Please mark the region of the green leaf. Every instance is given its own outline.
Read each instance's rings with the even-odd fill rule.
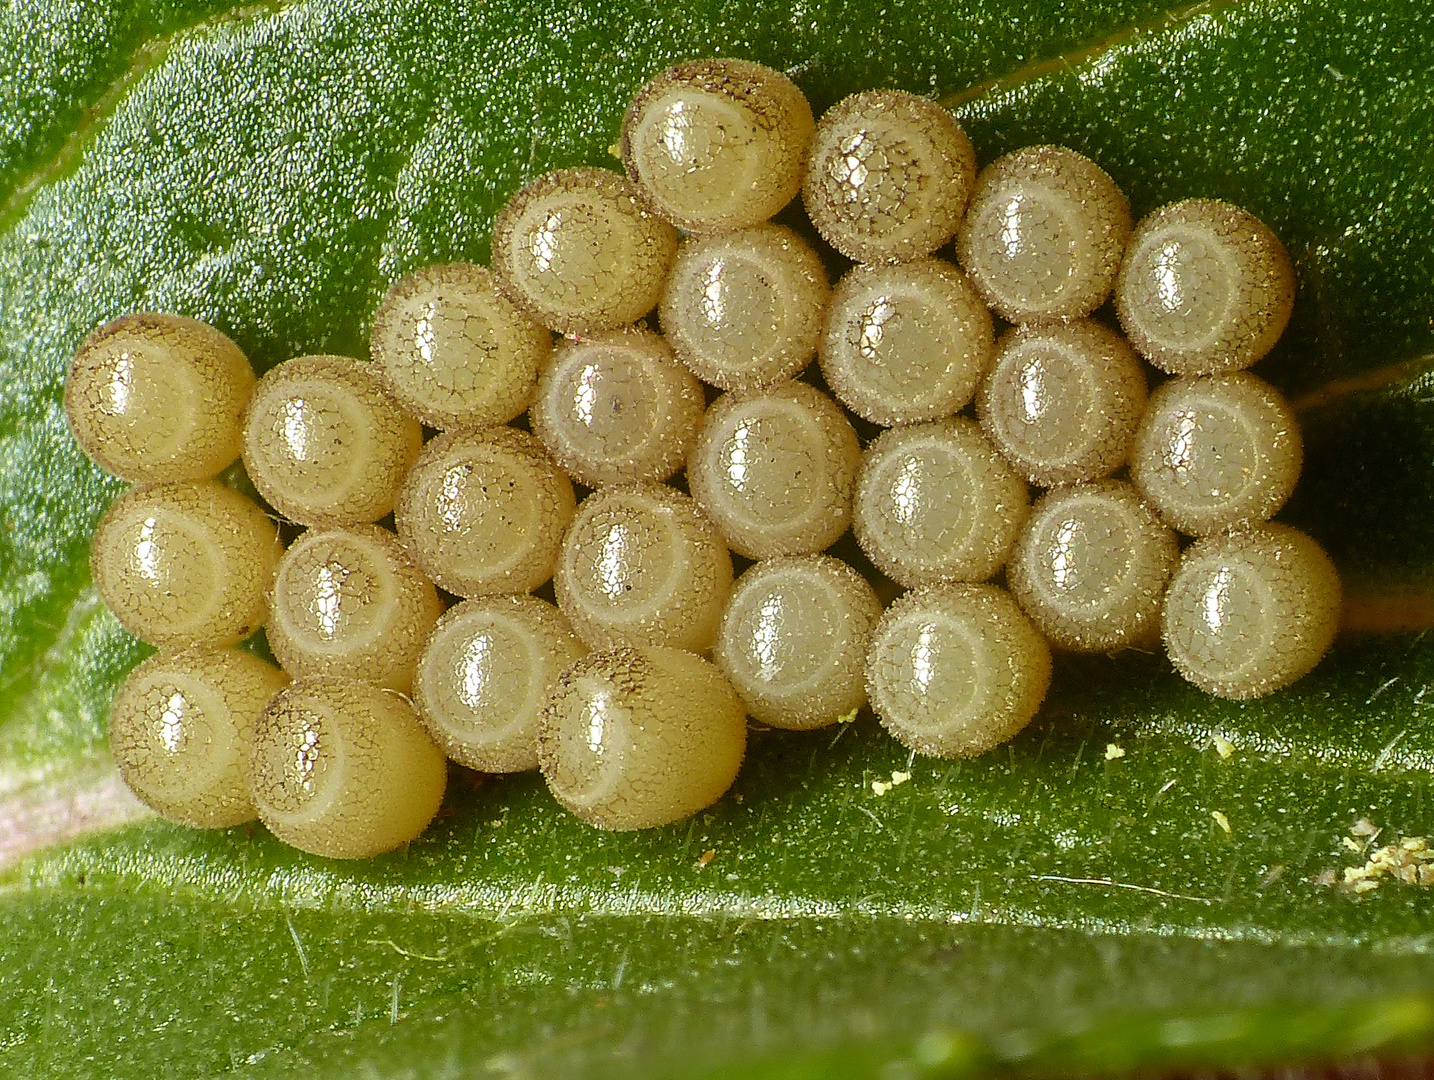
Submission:
[[[369,312],[395,276],[438,258],[486,259],[491,214],[526,178],[558,165],[613,164],[608,154],[626,98],[660,66],[695,54],[737,53],[792,71],[820,109],[852,90],[890,84],[947,98],[987,158],[1030,141],[1057,141],[1094,155],[1127,189],[1138,213],[1186,194],[1231,197],[1272,222],[1297,260],[1301,292],[1290,333],[1260,370],[1300,404],[1310,446],[1306,474],[1287,516],[1330,546],[1351,585],[1350,623],[1383,630],[1429,626],[1434,548],[1434,248],[1434,86],[1429,28],[1434,4],[1250,0],[1169,11],[1154,3],[973,0],[966,9],[917,0],[805,3],[609,0],[600,5],[464,0],[301,2],[229,11],[217,4],[25,0],[0,14],[0,559],[0,878],[0,1074],[30,1077],[531,1076],[837,1077],[1050,1074],[1398,1054],[1434,1046],[1434,905],[1425,890],[1392,882],[1360,897],[1315,881],[1364,859],[1342,843],[1362,817],[1393,837],[1434,833],[1433,643],[1422,634],[1347,636],[1314,675],[1290,690],[1251,704],[1218,703],[1181,683],[1156,656],[1062,660],[1043,717],[1011,745],[972,762],[913,761],[869,719],[814,734],[757,733],[734,793],[689,823],[636,835],[595,833],[559,811],[534,777],[454,784],[438,825],[405,852],[350,865],[285,850],[255,826],[202,835],[145,818],[117,791],[103,736],[108,696],[142,651],[96,602],[86,566],[88,532],[119,487],[84,462],[68,439],[59,404],[66,359],[94,324],[137,307],[176,310],[215,322],[265,367],[304,351],[363,351]],[[879,795],[870,782],[910,770],[912,779]]]

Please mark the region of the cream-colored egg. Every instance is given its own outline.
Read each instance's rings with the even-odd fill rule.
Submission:
[[[830,294],[827,272],[819,256],[798,234],[783,226],[764,224],[734,232],[686,240],[679,248],[659,309],[663,331],[680,361],[705,382],[725,390],[754,390],[797,375],[815,355]]]
[[[1008,563],[1006,574],[1010,591],[1037,627],[1056,647],[1083,652],[1112,651],[1126,646],[1151,643],[1158,634],[1161,605],[1167,584],[1179,561],[1177,536],[1158,519],[1127,483],[1105,480],[1055,489],[1036,502]]]
[[[565,808],[599,828],[624,830],[654,827],[682,820],[714,803],[734,781],[745,751],[746,719],[740,699],[713,665],[693,654],[672,648],[642,647],[590,654],[562,673],[545,709],[540,740],[540,767],[552,793]]]
[[[83,451],[100,466],[121,479],[145,483],[209,479],[219,474],[239,456],[241,416],[256,383],[252,366],[237,345],[221,332],[197,320],[170,314],[138,313],[121,317],[98,328],[80,346],[65,384],[64,405],[71,432]]]
[[[588,651],[573,633],[565,616],[550,603],[529,595],[476,598],[453,607],[438,621],[423,650],[413,688],[413,698],[424,725],[448,757],[468,767],[491,773],[524,771],[538,768],[538,736],[542,712],[559,674]]]
[[[564,343],[543,372],[530,414],[532,429],[562,468],[576,481],[590,487],[667,479],[682,468],[702,420],[704,398],[701,385],[691,372],[679,365],[665,339],[649,330],[630,327],[588,335]]]
[[[622,127],[621,152],[627,172],[660,214],[683,229],[696,233],[727,231],[756,224],[779,212],[798,192],[813,129],[812,110],[801,90],[782,73],[752,62],[728,58],[708,58],[679,64],[662,72],[640,90],[629,107]]]
[[[677,247],[676,229],[647,209],[636,187],[624,177],[600,168],[573,168],[548,174],[524,186],[494,218],[492,237],[492,268],[508,295],[547,327],[565,333],[588,333],[632,323],[656,307]]]
[[[628,646],[668,646],[702,653],[711,647],[732,583],[731,557],[717,529],[689,497],[665,485],[643,484],[604,489],[583,500],[564,539],[554,578],[556,601],[580,638],[592,649],[610,649]]]
[[[372,525],[330,530],[310,530],[293,543],[278,565],[267,632],[275,656],[293,676],[325,675],[346,677],[408,692],[423,644],[443,608],[432,583],[418,570],[392,532]]]
[[[296,680],[273,697],[257,722],[251,761],[251,793],[262,822],[280,840],[310,854],[334,858],[366,858],[386,852],[417,838],[435,817],[446,786],[446,762],[406,699],[398,693],[353,680],[327,676],[312,676]]]
[[[1000,157],[980,172],[957,241],[957,256],[979,292],[997,313],[1011,322],[1088,316],[1109,297],[1133,226],[1127,200],[1111,178],[1089,158],[1061,146],[1029,146]]]
[[[931,254],[955,235],[976,179],[976,158],[969,139],[946,109],[928,99],[894,90],[876,90],[850,95],[825,113],[816,126],[803,187],[804,205],[815,228],[834,249],[859,262],[874,263],[909,260]]]
[[[221,646],[234,644],[263,626],[269,612],[268,596],[282,548],[277,526],[253,501],[214,480],[138,487],[118,498],[98,524],[92,544],[91,571],[99,594],[127,631],[158,647]]]
[[[718,528],[731,549],[749,558],[815,553],[833,544],[848,528],[851,518],[852,495],[861,458],[859,441],[842,411],[829,397],[805,383],[785,382],[764,390],[724,395],[708,409],[688,463],[687,477],[693,498]]]
[[[1272,386],[1248,372],[1218,376],[1177,378],[1164,383],[1152,394],[1137,433],[1130,459],[1132,483],[1170,526],[1188,535],[1203,536],[1237,524],[1268,519],[1284,505],[1298,480],[1303,462],[1302,439],[1297,420],[1285,399]]]
[[[890,425],[940,419],[955,413],[970,401],[991,362],[994,346],[993,322],[986,306],[958,267],[938,259],[921,259],[896,265],[857,267],[842,278],[834,290],[821,342],[821,370],[834,395],[856,414],[877,424]]]
[[[941,581],[983,581],[1002,569],[1030,510],[1026,483],[1006,464],[974,421],[957,416],[948,420],[891,429],[881,435],[865,450],[854,502],[853,525],[857,543],[878,568],[908,589]]]
[[[1105,477],[1125,464],[1147,401],[1147,381],[1139,360],[1123,338],[1098,323],[1087,320],[1024,325],[1003,335],[996,347],[996,357],[975,401],[982,428],[1010,464],[1033,484],[1046,487]]]
[[[488,268],[464,263],[449,263],[419,269],[395,283],[375,312],[371,338],[372,359],[392,395],[410,414],[430,426],[442,430],[508,423],[528,407],[536,386],[538,373],[553,352],[550,332],[502,294]]]
[[[562,538],[576,506],[572,484],[533,435],[509,427],[493,427],[470,432],[449,432],[429,442],[405,482],[395,512],[397,532],[416,562],[433,581],[450,592],[466,597],[526,592],[543,585],[552,575]]]
[[[867,686],[871,704],[881,722],[898,740],[919,753],[951,758],[972,756],[988,751],[1013,737],[1033,719],[1048,690],[1052,660],[1045,640],[1006,592],[994,585],[948,583],[908,593],[890,606],[876,627],[867,656]]]
[[[1238,700],[1262,696],[1289,685],[1311,671],[1332,645],[1340,617],[1341,587],[1337,570],[1323,549],[1309,536],[1282,524],[1264,524],[1199,540],[1186,551],[1166,595],[1163,614],[1163,636],[1169,656],[1181,675],[1210,694]]]
[[[400,484],[422,447],[422,429],[386,391],[374,366],[344,356],[303,356],[274,367],[258,383],[244,420],[243,457],[248,474],[263,498],[283,516],[303,525],[329,527],[373,522],[392,511]]]
[[[1284,331],[1294,306],[1295,276],[1287,252],[1273,232],[1251,214],[1229,203],[1208,199],[1189,199],[1159,208],[1136,225],[1115,288],[1116,309],[1125,332],[1136,349],[1159,369],[1178,375],[1218,374],[1247,368],[1268,353]]]
[[[200,828],[223,828],[251,820],[257,815],[249,791],[250,756],[255,722],[271,697],[288,682],[287,676],[276,667],[248,653],[232,648],[199,647],[158,653],[135,668],[116,693],[109,715],[109,737],[114,760],[126,783],[139,799],[168,820]]]
[[[849,716],[866,702],[864,668],[870,637],[883,609],[870,584],[846,564],[825,554],[767,560],[754,565],[736,581],[713,650],[713,660],[727,677],[754,719],[778,728],[805,730],[831,725]]]

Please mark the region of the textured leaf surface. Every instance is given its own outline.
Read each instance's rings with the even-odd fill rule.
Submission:
[[[913,762],[870,721],[807,736],[758,734],[735,792],[691,823],[638,835],[596,834],[561,814],[532,777],[454,787],[439,825],[408,851],[354,866],[297,855],[250,827],[207,836],[148,821],[45,845],[0,875],[0,1073],[34,1077],[614,1075],[767,1076],[966,1075],[1017,1066],[1037,1073],[1338,1056],[1434,1042],[1434,968],[1428,895],[1393,883],[1358,899],[1311,880],[1359,859],[1340,842],[1366,816],[1392,836],[1432,833],[1434,642],[1408,635],[1350,638],[1294,690],[1248,705],[1211,702],[1150,656],[1063,662],[1042,720],[1010,746],[971,763]],[[394,277],[429,260],[486,257],[491,214],[531,174],[607,157],[626,97],[658,67],[693,54],[737,53],[793,71],[819,109],[851,90],[891,84],[948,99],[986,158],[1029,141],[1057,141],[1092,154],[1125,186],[1139,212],[1188,194],[1230,197],[1270,220],[1295,255],[1302,283],[1295,324],[1261,371],[1298,400],[1311,446],[1305,480],[1287,515],[1327,543],[1351,582],[1351,622],[1384,627],[1427,623],[1434,512],[1434,421],[1427,370],[1434,345],[1432,6],[1252,1],[1169,11],[1156,4],[756,4],[306,3],[230,11],[211,4],[75,4],[30,0],[0,15],[0,852],[35,846],[45,821],[124,818],[106,769],[103,718],[113,687],[142,652],[96,603],[85,566],[88,531],[116,491],[70,445],[58,404],[64,367],[78,340],[99,321],[138,307],[182,311],[221,325],[265,368],[301,351],[363,351],[368,313]],[[877,796],[870,782],[910,768],[912,780]]]

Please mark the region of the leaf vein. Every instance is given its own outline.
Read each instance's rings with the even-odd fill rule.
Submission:
[[[1167,12],[1157,20],[1125,28],[1091,43],[1085,44],[1055,56],[1041,58],[1011,72],[983,81],[945,98],[941,104],[953,110],[1000,90],[1006,90],[1032,82],[1051,74],[1085,65],[1090,65],[1129,42],[1138,41],[1148,36],[1169,32],[1202,17],[1244,4],[1249,0],[1200,0],[1200,2]]]
[[[132,88],[162,61],[172,43],[182,36],[201,33],[212,27],[266,13],[277,13],[284,8],[286,0],[261,0],[257,3],[240,5],[149,39],[134,49],[123,71],[91,102],[86,104],[76,127],[48,159],[36,165],[18,180],[0,207],[0,231],[8,231],[37,192],[47,184],[65,174],[79,159],[84,149],[99,133]]]

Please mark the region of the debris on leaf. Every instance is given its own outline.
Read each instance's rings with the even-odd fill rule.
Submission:
[[[872,780],[871,786],[874,793],[878,796],[883,796],[892,789],[910,780],[912,776],[911,772],[892,771],[890,782],[879,780]]]
[[[1382,830],[1377,827],[1367,818],[1361,818],[1350,828],[1349,832],[1352,837],[1361,837],[1371,839],[1376,838]]]
[[[1127,752],[1121,747],[1113,743],[1108,743],[1105,750],[1105,760],[1109,761],[1124,758]]]
[[[1386,879],[1426,888],[1434,885],[1434,850],[1429,837],[1421,836],[1410,837],[1370,850],[1370,846],[1382,830],[1376,827],[1365,817],[1349,829],[1350,836],[1342,839],[1342,847],[1367,857],[1363,865],[1345,867],[1341,873],[1331,867],[1312,879],[1315,883],[1359,895],[1377,890]]]

